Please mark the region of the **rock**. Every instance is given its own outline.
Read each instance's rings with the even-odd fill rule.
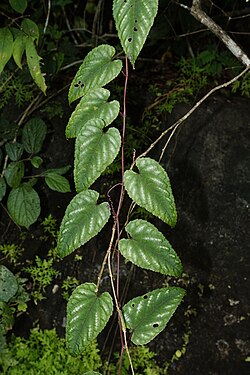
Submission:
[[[191,275],[195,274],[204,291],[197,305],[196,301],[197,316],[191,321],[191,333],[185,355],[171,367],[168,374],[212,375],[221,374],[234,375],[238,373],[242,375],[250,373],[249,364],[244,361],[250,352],[240,350],[238,343],[244,341],[244,347],[250,350],[249,323],[250,302],[249,297],[249,283],[250,247],[249,242],[250,214],[250,103],[248,99],[217,97],[205,102],[185,123],[180,126],[171,141],[162,161],[170,176],[179,215],[179,221],[171,236],[171,241],[184,263],[184,271]],[[168,119],[167,127],[189,110],[186,105],[176,108]],[[189,290],[186,299],[190,303]],[[160,154],[164,141],[158,149]],[[233,317],[229,322],[228,317]]]

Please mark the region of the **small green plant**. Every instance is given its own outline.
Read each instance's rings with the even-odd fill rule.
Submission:
[[[5,345],[5,336],[7,332],[11,329],[14,323],[15,317],[26,311],[27,307],[27,303],[30,299],[28,294],[25,289],[25,283],[28,279],[21,278],[17,275],[15,275],[6,267],[0,264],[0,353],[2,353],[4,349]]]
[[[63,280],[62,287],[63,291],[62,295],[65,300],[68,300],[70,295],[75,288],[79,285],[79,282],[75,277],[67,276],[67,278]]]
[[[37,47],[40,36],[39,28],[35,22],[30,19],[23,16],[28,4],[28,1],[10,1],[10,11],[15,11],[18,15],[13,22],[10,17],[5,16],[8,21],[7,26],[0,28],[0,75],[12,56],[15,63],[20,70],[23,66],[23,55],[25,51],[27,64],[29,69],[30,74],[36,84],[43,91],[44,95],[46,91],[46,86],[44,76],[41,71],[40,64],[41,57],[37,54]],[[15,28],[13,25],[14,22]]]
[[[30,276],[32,278],[32,282],[33,282],[31,294],[35,302],[36,303],[41,300],[45,298],[43,294],[45,292],[45,288],[51,284],[53,280],[53,279],[59,275],[59,271],[53,268],[53,259],[47,259],[49,260],[38,258],[40,257],[36,256],[35,261],[36,265],[27,267],[26,266],[25,270]]]
[[[13,336],[9,344],[5,347],[5,351],[0,357],[0,369],[2,368],[1,374],[10,375],[31,375],[35,374],[58,375],[77,375],[82,374],[87,371],[91,371],[100,369],[102,364],[99,350],[95,341],[91,343],[84,349],[82,353],[77,359],[72,357],[67,351],[65,347],[65,340],[57,336],[55,329],[42,331],[41,329],[35,328],[30,331],[29,339]]]
[[[241,95],[246,97],[249,98],[250,98],[250,73],[246,73],[241,79],[242,80],[237,80],[232,86],[232,92],[235,93],[240,92]]]
[[[162,233],[152,223],[141,219],[131,220],[131,214],[136,204],[171,227],[175,226],[177,219],[175,203],[168,175],[159,162],[146,156],[153,145],[141,155],[135,157],[135,152],[130,156],[131,166],[126,170],[125,150],[127,123],[126,99],[129,74],[129,59],[134,69],[136,60],[143,46],[157,14],[158,4],[157,0],[135,4],[134,0],[113,0],[113,14],[118,34],[125,56],[125,68],[121,61],[115,58],[115,49],[109,45],[100,45],[89,52],[72,81],[69,91],[69,103],[80,100],[70,118],[66,130],[66,137],[76,138],[74,168],[74,178],[76,194],[67,207],[59,232],[57,249],[60,256],[65,257],[97,235],[112,217],[113,221],[109,245],[96,283],[88,282],[78,286],[68,300],[67,311],[66,342],[70,353],[75,356],[79,355],[85,346],[95,339],[108,323],[115,307],[117,312],[121,341],[121,352],[118,374],[121,374],[124,351],[126,351],[132,374],[135,373],[129,349],[127,336],[129,331],[131,342],[136,345],[144,345],[151,341],[164,329],[183,298],[185,291],[179,287],[168,287],[153,290],[134,298],[121,307],[119,277],[121,256],[139,267],[166,275],[180,276],[182,272],[182,264],[174,249]],[[109,188],[107,195],[109,202],[98,203],[100,193],[89,188],[115,160],[121,151],[121,182]],[[122,125],[121,134],[118,129],[110,125],[120,113],[120,105],[117,100],[109,101],[110,92],[104,87],[118,76],[123,69],[125,80],[123,94]],[[109,271],[112,293],[101,290],[101,282],[106,263]],[[112,268],[111,259],[116,253],[117,271]],[[118,193],[118,204],[113,200],[111,194],[115,189]],[[131,203],[128,211],[123,203],[129,197]],[[123,216],[127,218],[125,223],[121,222],[121,213],[123,209]]]
[[[3,258],[0,259],[1,262],[5,260],[9,261],[11,263],[16,266],[21,255],[24,249],[19,246],[20,245],[14,244],[2,244],[4,245],[0,245],[0,253],[4,254],[3,255]]]
[[[56,220],[50,213],[41,223],[44,229],[44,232],[49,234],[53,239],[57,239],[58,234],[58,230]]]
[[[38,178],[43,179],[50,189],[63,193],[70,191],[70,186],[68,180],[63,175],[69,170],[70,166],[54,169],[41,170],[40,168],[44,160],[39,156],[47,133],[47,127],[45,123],[41,118],[35,117],[26,122],[19,136],[19,129],[17,126],[12,133],[6,135],[0,124],[0,137],[2,136],[3,140],[1,148],[2,163],[0,159],[0,168],[2,164],[2,173],[0,175],[0,201],[7,198],[7,209],[10,216],[16,224],[27,228],[37,220],[40,214],[41,207],[39,195],[33,187],[37,182]],[[39,172],[30,176],[25,174],[27,170],[32,170],[33,168]],[[3,121],[7,129],[8,121],[6,120],[7,124]]]

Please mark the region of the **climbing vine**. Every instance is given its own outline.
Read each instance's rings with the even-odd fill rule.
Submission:
[[[130,215],[136,205],[145,209],[171,227],[175,226],[177,219],[175,203],[168,175],[160,163],[144,154],[134,158],[130,168],[125,170],[124,146],[126,141],[126,101],[129,76],[129,60],[133,68],[153,24],[158,8],[158,0],[147,2],[140,0],[113,0],[113,14],[118,34],[125,56],[125,68],[121,60],[115,58],[116,51],[112,46],[105,44],[98,46],[89,52],[72,81],[68,95],[69,103],[80,100],[70,118],[66,130],[66,137],[75,139],[74,180],[77,193],[68,206],[61,224],[58,239],[58,251],[61,257],[67,256],[99,233],[111,218],[113,223],[110,241],[96,284],[88,282],[76,287],[68,302],[67,311],[66,342],[70,353],[76,356],[102,331],[107,324],[115,308],[118,314],[121,342],[121,363],[125,349],[130,360],[128,345],[128,332],[132,342],[136,345],[146,344],[155,338],[165,327],[183,298],[185,291],[178,287],[167,287],[149,291],[145,295],[134,298],[122,306],[119,297],[119,271],[121,255],[139,267],[171,276],[180,276],[182,272],[181,262],[171,245],[161,232],[152,224],[142,219],[130,220]],[[121,182],[111,188],[107,193],[108,200],[99,203],[99,193],[91,188],[93,184],[121,152]],[[109,101],[110,92],[104,87],[122,72],[125,78],[122,110],[117,100]],[[101,293],[99,289],[103,273],[107,265],[111,283],[112,295],[107,291]],[[110,125],[122,111],[123,124],[121,131]],[[111,255],[117,253],[117,272],[115,276],[111,263]],[[128,212],[126,212],[123,203],[126,194],[132,201]],[[119,189],[117,206],[112,199],[110,192]],[[124,229],[120,224],[121,212],[128,217]],[[135,373],[130,359],[131,373]]]

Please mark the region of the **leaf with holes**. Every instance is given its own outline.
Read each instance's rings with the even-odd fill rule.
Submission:
[[[144,220],[133,220],[124,228],[129,235],[130,239],[123,239],[119,241],[119,250],[124,257],[133,263],[140,267],[171,276],[180,276],[182,272],[182,265],[180,260],[176,253],[173,249],[171,245],[163,235],[154,225]]]
[[[0,31],[0,75],[3,70],[5,66],[11,57],[13,49],[13,37],[11,31],[7,28],[1,28]]]
[[[7,302],[17,293],[18,289],[18,283],[15,276],[14,275],[10,270],[3,265],[0,265],[0,301]]]
[[[76,139],[75,154],[75,160],[74,177],[76,189],[78,192],[86,189],[91,186],[94,182],[109,165],[113,162],[119,151],[121,144],[121,139],[119,131],[115,128],[111,128],[106,132],[103,131],[103,121],[99,119],[90,120],[80,133]]]
[[[45,123],[42,119],[41,119],[37,117],[30,119],[24,126],[22,132],[22,142],[26,151],[27,152],[31,154],[37,153],[41,150],[47,131],[47,127]]]
[[[120,72],[122,68],[122,62],[119,60],[112,60],[115,54],[115,50],[112,46],[106,45],[100,45],[92,50],[88,53],[78,71],[71,84],[68,97],[70,103],[87,94],[88,91],[96,88],[100,88],[104,86],[115,78]]]
[[[87,190],[78,194],[72,199],[67,208],[63,219],[60,228],[58,240],[58,252],[61,257],[65,257],[66,256],[98,234],[107,222],[110,215],[110,211],[108,203],[104,202],[98,205],[97,202],[99,195],[96,191],[91,190]]]
[[[69,120],[68,124],[66,128],[66,137],[69,138],[77,137],[81,130],[86,124],[90,120],[98,118],[103,121],[104,126],[111,124],[119,114],[120,107],[119,102],[115,100],[107,103],[107,101],[110,95],[109,91],[103,88],[98,88],[90,91],[83,97],[72,114]]]
[[[159,218],[167,224],[174,228],[177,220],[177,216],[174,199],[168,175],[161,165],[151,158],[139,158],[136,163],[139,173],[137,173],[131,170],[127,170],[124,177],[126,190],[131,199],[135,201],[140,206]]]
[[[22,185],[15,189],[12,189],[9,195],[7,203],[7,207],[10,215],[13,221],[18,225],[23,226],[27,228],[37,220],[40,214],[40,199],[36,191],[27,183]]]
[[[28,37],[26,43],[25,51],[26,51],[27,62],[30,73],[34,81],[44,94],[46,93],[46,88],[47,88],[44,77],[44,74],[42,74],[40,66],[40,62],[41,58],[37,53],[34,43],[31,37]]]
[[[123,314],[126,325],[129,330],[131,330],[132,334],[131,340],[136,345],[142,345],[146,344],[155,338],[165,327],[185,295],[184,289],[177,287],[171,287],[167,288],[163,288],[154,290],[142,296],[130,300],[123,308]]]
[[[158,8],[158,0],[113,0],[113,14],[119,38],[126,56],[129,58],[133,66],[145,42],[151,28],[153,24]]]
[[[99,296],[96,291],[96,285],[92,283],[86,283],[77,287],[72,294],[69,300],[67,307],[66,341],[68,349],[71,355],[75,356],[79,355],[85,346],[91,343],[104,328],[112,314],[113,310],[113,303],[112,298],[108,292],[105,292]]]

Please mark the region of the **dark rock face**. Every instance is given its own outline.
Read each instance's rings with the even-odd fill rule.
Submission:
[[[184,263],[184,269],[191,275],[195,273],[204,291],[197,307],[197,316],[191,321],[191,333],[186,353],[181,359],[172,365],[169,374],[202,375],[221,375],[250,374],[250,365],[245,360],[250,354],[250,326],[249,322],[250,308],[249,292],[250,254],[249,236],[250,220],[250,100],[244,99],[219,97],[207,101],[179,128],[172,140],[162,161],[169,173],[179,214],[179,220],[171,240]],[[168,120],[167,127],[183,115],[189,109],[181,107],[175,110]],[[190,299],[188,290],[186,299]]]

